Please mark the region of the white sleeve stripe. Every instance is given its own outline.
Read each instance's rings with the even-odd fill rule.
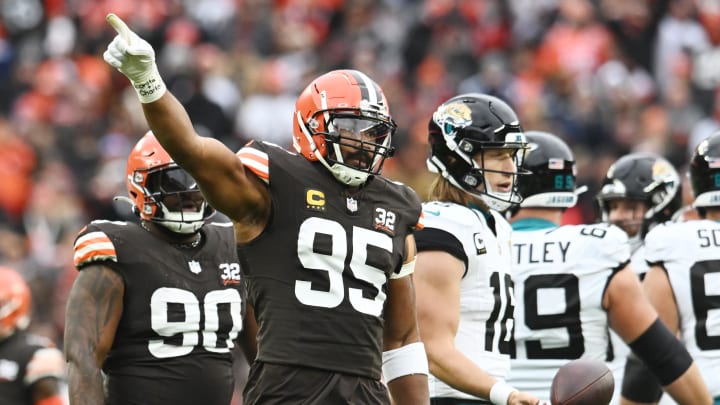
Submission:
[[[95,231],[97,232],[91,232],[84,235],[80,237],[76,240],[75,245],[76,246],[91,239],[99,238],[103,238],[109,240],[109,238],[105,233],[100,231]]]
[[[93,251],[111,250],[114,251],[114,245],[110,242],[101,241],[103,242],[98,242],[89,244],[81,249],[75,250],[75,256],[81,257],[90,252]]]
[[[243,164],[244,165],[253,169],[255,169],[260,172],[264,174],[268,174],[268,165],[266,164],[261,163],[255,160],[247,158],[243,158],[241,155],[240,159]]]
[[[265,152],[249,147],[245,147],[247,148],[242,148],[238,153],[238,155],[246,154],[255,155],[264,160],[268,160],[268,156]]]

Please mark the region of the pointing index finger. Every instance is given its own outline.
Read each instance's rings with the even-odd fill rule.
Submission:
[[[113,13],[110,13],[105,17],[108,22],[116,31],[127,44],[130,45],[130,41],[131,37],[130,32],[131,32],[129,28],[123,20]]]

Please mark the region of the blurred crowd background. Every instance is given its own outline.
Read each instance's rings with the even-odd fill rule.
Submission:
[[[217,138],[235,150],[254,137],[290,147],[295,98],[312,78],[334,68],[356,68],[370,75],[383,87],[400,130],[396,137],[397,155],[384,168],[385,175],[410,185],[424,198],[430,178],[425,166],[427,121],[438,104],[459,92],[485,92],[505,99],[516,109],[526,130],[547,130],[562,136],[573,148],[579,163],[579,180],[590,188],[577,207],[566,212],[566,222],[596,222],[594,196],[610,162],[630,151],[654,151],[667,157],[683,175],[693,146],[720,126],[720,0],[148,0],[0,0],[0,264],[14,266],[31,282],[35,301],[33,329],[62,344],[65,297],[76,273],[72,266],[72,244],[79,229],[91,219],[130,219],[129,205],[112,197],[125,194],[125,159],[131,147],[147,130],[139,102],[128,81],[103,62],[102,53],[115,34],[105,21],[106,13],[115,12],[155,48],[160,69],[169,88],[186,107],[200,134]]]

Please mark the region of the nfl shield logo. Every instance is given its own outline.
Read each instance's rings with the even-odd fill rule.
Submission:
[[[189,262],[188,261],[189,268],[191,272],[195,274],[199,274],[202,270],[200,263],[194,260]]]
[[[347,208],[349,212],[353,213],[357,212],[358,208],[358,204],[357,200],[351,197],[347,197],[346,201],[347,205]]]

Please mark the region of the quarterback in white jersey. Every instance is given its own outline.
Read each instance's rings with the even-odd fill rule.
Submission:
[[[720,132],[716,132],[697,146],[690,164],[689,176],[695,198],[694,205],[702,219],[666,224],[654,228],[645,238],[646,260],[651,265],[644,282],[645,291],[672,332],[679,332],[682,341],[700,367],[703,377],[716,404],[720,403],[720,314]]]
[[[511,229],[506,220],[496,212],[484,212],[480,209],[434,201],[424,204],[425,225],[429,231],[419,231],[423,236],[418,250],[423,253],[426,249],[443,249],[456,258],[461,257],[462,273],[458,274],[459,288],[459,320],[454,340],[455,347],[475,364],[481,365],[485,372],[502,380],[508,375],[510,364],[510,352],[513,323],[513,300],[512,291],[510,241]],[[451,387],[431,373],[429,380],[431,397],[446,397],[475,398]]]
[[[642,294],[640,281],[630,267],[630,247],[627,235],[619,228],[611,224],[579,225],[560,225],[563,210],[574,205],[577,201],[575,160],[571,150],[560,138],[545,132],[527,131],[526,136],[530,146],[522,167],[532,173],[531,181],[520,183],[519,189],[524,198],[518,209],[512,210],[513,275],[516,289],[515,326],[516,355],[511,364],[509,384],[549,401],[550,383],[559,368],[571,360],[581,358],[605,360],[608,346],[608,328],[615,330],[660,379],[683,404],[705,403],[707,397],[698,371],[688,353],[658,318],[656,311]],[[658,356],[657,347],[648,348],[648,340],[666,345],[672,356]],[[694,393],[676,387],[680,385],[696,389]]]
[[[504,382],[508,372],[512,347],[513,311],[513,286],[511,276],[510,227],[505,218],[497,212],[518,201],[515,184],[517,168],[526,144],[516,116],[509,106],[497,98],[479,94],[468,94],[452,98],[438,108],[429,124],[429,138],[432,150],[429,162],[431,169],[439,174],[431,189],[431,197],[436,200],[423,205],[425,227],[415,233],[418,252],[415,272],[416,294],[420,332],[426,347],[431,375],[428,379],[431,405],[489,404],[502,405],[537,404],[539,399],[517,390]]]
[[[631,268],[642,279],[649,268],[645,260],[643,240],[648,230],[657,224],[667,221],[681,206],[680,178],[673,166],[661,156],[650,153],[631,153],[620,158],[609,167],[600,190],[596,198],[603,222],[613,224],[621,228],[629,237],[632,253]],[[608,358],[608,364],[615,379],[615,393],[610,405],[619,404],[626,360],[631,351],[619,335],[610,330],[611,347]],[[670,405],[675,403],[667,394],[661,398],[661,405]],[[659,387],[655,393],[645,399],[650,400],[661,394]]]

